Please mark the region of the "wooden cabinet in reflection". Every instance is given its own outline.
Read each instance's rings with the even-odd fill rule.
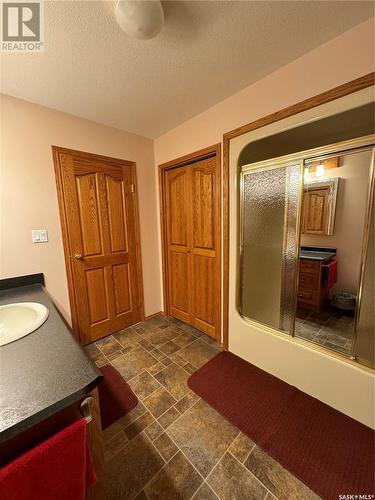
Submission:
[[[327,187],[323,187],[310,190],[305,190],[304,194],[302,228],[302,233],[315,234],[328,234],[329,212],[329,205],[330,189]]]
[[[301,227],[301,231],[305,234],[332,235],[334,231],[334,227],[337,195],[339,178],[333,178],[331,179],[324,179],[317,181],[309,182],[305,184],[303,196],[303,205]]]
[[[297,299],[298,303],[298,307],[305,309],[316,311],[320,310],[328,298],[328,287],[323,285],[322,275],[323,271],[323,265],[322,261],[306,259],[300,259],[299,279]]]

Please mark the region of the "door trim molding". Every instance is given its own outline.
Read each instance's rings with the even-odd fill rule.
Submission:
[[[221,186],[222,184],[221,161],[221,142],[208,147],[158,165],[159,189],[160,221],[162,256],[163,297],[164,305],[164,314],[169,316],[169,301],[167,275],[167,260],[165,222],[165,208],[164,203],[165,199],[164,172],[176,168],[189,165],[189,164],[213,157],[216,157],[216,167],[218,170],[219,185],[218,187],[220,195],[219,204],[219,219],[217,222],[220,228],[220,235],[222,227],[222,204],[221,200],[222,196]],[[220,304],[219,317],[220,318],[218,332],[219,336],[216,340],[221,344],[221,333],[222,327],[221,306],[222,300],[220,298],[219,303]],[[219,268],[222,269],[222,258],[221,251],[222,245],[221,236],[218,241],[218,248]],[[222,292],[222,280],[220,280],[220,297]]]
[[[79,335],[76,300],[76,296],[74,284],[69,237],[67,219],[65,211],[65,200],[63,188],[62,175],[59,155],[64,153],[72,155],[78,158],[92,160],[113,165],[113,166],[130,167],[131,169],[132,181],[134,185],[134,220],[135,232],[136,254],[136,265],[138,280],[137,286],[139,291],[140,311],[140,318],[142,322],[145,318],[144,305],[143,276],[142,272],[141,251],[137,186],[136,163],[131,161],[70,149],[53,145],[51,146],[54,165],[61,227],[67,278],[69,300],[71,313],[72,329],[74,334],[83,344],[87,341]]]
[[[223,198],[222,202],[223,206],[223,271],[223,282],[222,286],[223,294],[223,348],[228,349],[229,279],[229,144],[230,140],[248,132],[310,109],[371,86],[375,84],[375,73],[373,72],[336,87],[317,95],[265,116],[228,132],[223,135]]]

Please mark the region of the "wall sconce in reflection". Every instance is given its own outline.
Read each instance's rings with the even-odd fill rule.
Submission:
[[[322,177],[324,175],[325,169],[324,164],[325,163],[321,162],[317,165],[315,175],[317,177]]]

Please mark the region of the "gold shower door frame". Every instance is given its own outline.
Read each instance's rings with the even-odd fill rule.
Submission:
[[[238,251],[237,260],[237,309],[244,320],[250,323],[261,325],[271,332],[290,338],[311,348],[338,358],[356,360],[355,351],[357,340],[357,329],[358,313],[361,304],[364,267],[366,257],[371,211],[371,204],[374,200],[375,170],[374,161],[375,133],[361,137],[295,153],[242,166],[239,175],[239,197],[238,201],[239,231]],[[348,355],[336,352],[295,336],[295,326],[298,282],[299,276],[299,265],[296,269],[293,291],[293,316],[291,321],[292,327],[290,333],[247,317],[242,313],[241,292],[243,285],[243,271],[244,215],[244,175],[251,173],[299,165],[301,169],[296,221],[296,262],[298,262],[300,246],[301,226],[301,220],[304,180],[303,173],[305,162],[318,161],[343,153],[367,150],[373,150],[373,152],[369,175],[369,185],[364,233],[362,246],[361,271],[357,298],[355,328],[353,339],[352,352]],[[288,198],[286,197],[284,220],[284,240],[282,257],[284,270],[281,285],[281,301],[280,314],[282,317],[285,300],[283,296],[285,277],[285,235],[286,231]]]

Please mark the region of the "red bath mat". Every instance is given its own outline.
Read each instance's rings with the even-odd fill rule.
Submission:
[[[138,404],[138,399],[129,386],[117,370],[113,366],[108,364],[100,368],[104,378],[99,385],[98,389],[99,393],[100,410],[101,414],[102,430],[108,427],[123,416],[130,412]]]
[[[374,473],[375,469],[374,450],[374,433],[371,429],[236,356],[225,351],[220,353],[192,375],[188,381],[189,387],[270,455],[324,499],[336,499],[345,494],[370,495],[374,493]]]

